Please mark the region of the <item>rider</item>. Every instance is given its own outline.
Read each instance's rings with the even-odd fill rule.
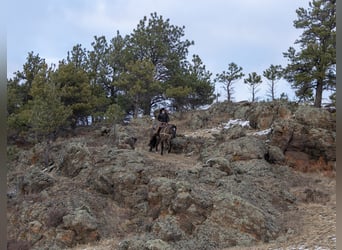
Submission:
[[[166,126],[168,123],[170,119],[166,109],[161,107],[160,112],[157,118],[160,123],[156,134],[160,135],[159,134],[159,133],[162,127]]]

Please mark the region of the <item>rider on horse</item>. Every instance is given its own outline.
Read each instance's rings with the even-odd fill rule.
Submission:
[[[151,134],[151,138],[149,143],[150,149],[151,152],[154,147],[158,152],[158,144],[161,143],[161,154],[163,154],[164,145],[168,145],[168,152],[170,152],[171,148],[171,139],[175,138],[176,134],[177,127],[173,124],[168,124],[168,123],[170,119],[168,114],[165,108],[161,108],[158,115],[156,117],[159,122],[159,124],[154,124],[152,127],[153,134]]]
[[[159,135],[159,133],[162,127],[168,126],[167,125],[170,119],[168,114],[165,108],[161,108],[160,111],[160,112],[157,118],[160,123],[157,130],[156,134]]]

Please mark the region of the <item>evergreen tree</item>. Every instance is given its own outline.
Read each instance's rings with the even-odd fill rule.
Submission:
[[[94,49],[88,52],[88,74],[91,85],[99,85],[104,91],[106,95],[110,95],[111,80],[110,75],[111,77],[111,70],[109,66],[109,46],[104,36],[98,37],[96,36],[94,37],[95,41],[91,44]]]
[[[34,55],[34,52],[30,52],[28,55],[27,60],[23,66],[23,70],[14,73],[14,78],[8,80],[7,93],[8,93],[7,104],[8,110],[7,124],[8,122],[9,135],[20,136],[26,139],[31,128],[29,120],[31,116],[31,105],[28,101],[32,100],[32,96],[30,92],[33,82],[35,78],[42,70],[46,71],[47,66],[44,59],[39,56],[39,54]]]
[[[179,86],[185,86],[180,83],[184,80],[178,81],[185,73],[186,58],[188,53],[188,48],[194,43],[188,40],[183,39],[185,26],[181,27],[170,24],[170,20],[157,15],[157,13],[152,13],[149,19],[145,16],[139,23],[127,40],[127,45],[125,49],[125,53],[126,65],[132,65],[137,61],[150,61],[154,67],[153,76],[153,84],[158,82],[156,91],[150,92],[150,98],[145,98],[146,102],[143,109],[144,114],[149,114],[152,106],[165,99],[167,95],[171,92],[173,88],[180,90]],[[187,85],[184,89],[188,90],[190,89]],[[151,95],[153,92],[154,96]]]
[[[300,8],[296,10],[298,19],[294,21],[294,27],[298,29],[303,29],[303,33],[299,39],[294,42],[300,46],[300,51],[298,52],[291,46],[287,52],[283,53],[285,57],[290,61],[285,70],[285,78],[292,83],[292,87],[296,89],[296,94],[301,100],[314,99],[314,106],[321,107],[323,90],[336,90],[336,0],[313,0],[309,5],[309,9]]]
[[[252,102],[255,102],[257,100],[256,95],[257,92],[259,91],[258,86],[262,83],[261,76],[256,73],[257,72],[251,72],[253,73],[249,73],[248,78],[244,79],[244,83],[248,84],[249,85],[252,96]]]
[[[192,90],[189,97],[189,103],[192,109],[195,109],[202,105],[211,104],[215,98],[214,91],[215,87],[211,80],[212,73],[209,72],[198,55],[193,55],[192,64],[191,63],[188,70],[189,74],[189,82],[187,85],[191,87]]]
[[[44,66],[45,68],[46,62],[45,64],[45,59],[41,58],[38,53],[35,55],[33,51],[28,53],[28,57],[25,59],[27,60],[23,66],[23,70],[21,71],[17,71],[17,72],[13,74],[15,75],[13,81],[17,83],[17,87],[18,94],[22,99],[22,103],[25,104],[30,100],[33,98],[29,94],[32,83],[35,77]]]
[[[109,95],[111,99],[111,103],[116,103],[120,101],[117,100],[120,89],[117,85],[117,81],[118,82],[122,73],[126,71],[125,66],[127,63],[133,61],[132,55],[127,48],[129,36],[122,37],[118,30],[116,36],[110,40],[109,49],[109,54],[108,61],[110,69],[111,75],[111,84],[109,89],[110,93]],[[122,103],[122,107],[125,107],[124,103]],[[122,96],[118,97],[121,98]]]
[[[149,115],[151,110],[152,102],[153,98],[161,92],[160,82],[154,79],[155,71],[155,66],[148,60],[139,60],[134,62],[126,64],[127,71],[122,74],[117,84],[124,92],[126,94],[133,106],[133,111],[134,117],[137,117],[139,111],[143,111],[145,115]]]
[[[119,121],[123,119],[124,115],[124,112],[121,107],[117,104],[113,104],[109,106],[104,116],[105,116],[105,120],[108,124],[113,126],[113,134],[114,138],[111,141],[115,142],[117,138],[117,131],[116,126]]]
[[[91,102],[92,110],[92,123],[96,122],[101,121],[104,114],[106,110],[110,104],[110,99],[112,84],[111,74],[111,70],[109,64],[110,49],[105,37],[103,36],[100,37],[94,36],[95,41],[91,43],[93,50],[87,52],[87,71],[91,89],[92,97],[92,104]]]
[[[66,64],[73,63],[75,67],[80,69],[87,70],[88,66],[87,59],[87,52],[85,48],[84,47],[83,49],[81,44],[74,45],[72,50],[67,52],[67,59]]]
[[[20,85],[19,83],[19,79],[15,78],[17,79],[9,79],[7,82],[7,109],[8,115],[10,115],[19,112],[20,108],[23,106],[24,102],[24,92],[22,89],[23,85]]]
[[[8,136],[12,137],[12,136],[16,137],[19,136],[23,138],[27,138],[27,134],[30,130],[30,125],[29,121],[31,116],[31,110],[30,103],[22,104],[17,95],[18,93],[15,92],[15,88],[12,88],[10,85],[8,88],[8,103],[13,104],[15,104],[10,107],[9,105],[7,120],[8,130]],[[13,101],[12,97],[13,97],[18,100],[14,101],[16,102],[11,102]]]
[[[263,72],[263,76],[269,80],[269,91],[272,102],[273,101],[275,100],[275,85],[277,82],[277,81],[281,79],[283,75],[283,70],[281,66],[282,65],[275,65],[271,64],[269,68],[264,71]]]
[[[224,84],[224,89],[226,90],[227,94],[227,101],[232,101],[232,94],[234,93],[234,89],[232,85],[237,81],[243,77],[244,77],[244,74],[242,72],[243,68],[241,67],[239,67],[233,62],[228,65],[228,72],[224,71],[220,74],[216,74],[216,78],[215,80],[216,82],[220,82]]]
[[[30,113],[31,113],[29,121],[33,132],[35,132],[36,138],[41,141],[46,143],[44,158],[45,165],[47,166],[49,161],[50,140],[54,133],[62,126],[66,124],[67,118],[71,115],[72,111],[70,108],[64,106],[60,99],[60,95],[58,87],[51,81],[50,76],[50,71],[45,68],[34,79],[30,93],[33,99],[29,101],[31,105]]]
[[[198,55],[193,55],[192,63],[183,63],[183,68],[178,71],[170,81],[165,93],[166,93],[166,97],[172,99],[172,105],[174,109],[180,111],[188,109],[195,109],[202,105],[211,104],[215,98],[214,91],[214,85],[211,81],[211,73],[207,70],[201,59]]]
[[[186,86],[186,84],[181,84],[178,86],[174,86],[170,88],[166,89],[165,95],[170,99],[172,100],[172,108],[173,106],[174,110],[181,111],[185,110],[188,108],[189,104],[189,96],[190,96],[192,92],[192,88],[190,86]],[[185,79],[186,76],[185,75],[182,82],[180,79],[179,83],[181,83],[186,80]]]
[[[145,16],[139,23],[136,29],[134,29],[129,41],[129,49],[135,60],[150,60],[155,67],[155,73],[154,78],[159,81],[165,82],[171,78],[176,74],[182,61],[186,60],[188,49],[194,42],[187,40],[183,40],[185,26],[179,27],[171,24],[169,19],[164,20],[162,16],[158,16],[157,13],[152,13],[150,19]]]
[[[72,63],[66,64],[62,62],[59,66],[57,70],[52,74],[52,80],[55,85],[59,86],[61,95],[61,100],[66,107],[70,107],[72,111],[72,115],[69,121],[72,127],[75,128],[78,123],[88,124],[88,118],[92,113],[94,101],[94,97],[92,95],[91,88],[87,74],[83,69],[78,68]]]

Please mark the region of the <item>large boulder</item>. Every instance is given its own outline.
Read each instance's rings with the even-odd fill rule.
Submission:
[[[294,119],[299,123],[308,127],[309,128],[320,128],[329,130],[336,131],[336,115],[326,110],[327,109],[318,108],[311,106],[310,106],[303,105],[298,107],[298,108],[294,113]]]
[[[69,235],[67,242],[68,243],[75,241],[75,242],[83,244],[96,241],[100,239],[100,234],[98,231],[98,226],[96,218],[94,218],[88,208],[84,206],[75,210],[68,214],[63,217],[63,222],[62,226],[65,231],[62,233]]]
[[[281,148],[283,152],[291,158],[292,152],[299,152],[308,155],[307,160],[313,159],[317,160],[321,158],[327,162],[331,162],[336,161],[336,127],[334,115],[326,110],[308,106],[300,106],[294,114],[293,118],[289,120],[278,120],[273,123],[270,139],[270,144]]]
[[[267,147],[264,141],[261,140],[255,137],[242,137],[237,139],[228,141],[223,143],[219,146],[217,150],[218,151],[217,153],[224,156],[231,155],[232,155],[234,160],[239,160],[260,159],[264,159],[266,154],[267,154]]]
[[[65,145],[61,150],[62,152],[55,156],[56,158],[57,168],[58,172],[64,176],[72,178],[77,176],[84,169],[90,169],[93,164],[92,158],[88,148],[85,142],[81,141],[77,142],[71,142]]]
[[[33,167],[33,168],[29,170],[26,174],[26,175],[19,176],[17,179],[17,184],[19,193],[24,194],[34,194],[39,193],[48,188],[54,185],[55,181],[56,182],[54,178],[50,175],[44,172],[37,167]]]

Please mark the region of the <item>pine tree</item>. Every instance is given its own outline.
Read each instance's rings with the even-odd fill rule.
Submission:
[[[189,97],[189,103],[192,109],[195,109],[200,106],[212,103],[215,98],[214,92],[215,88],[211,80],[212,73],[207,70],[201,59],[198,55],[193,55],[192,64],[190,64],[188,70],[190,78],[187,85],[191,87],[192,90]]]
[[[28,134],[31,128],[30,125],[29,120],[31,116],[31,104],[29,103],[32,99],[32,96],[30,92],[33,82],[37,75],[41,73],[41,71],[46,71],[47,66],[44,59],[39,56],[39,54],[34,55],[34,52],[30,52],[28,55],[27,60],[23,66],[23,70],[14,73],[14,78],[8,80],[8,86],[7,90],[8,96],[7,101],[8,109],[8,115],[7,120],[9,131],[9,135],[12,135],[16,137],[19,136],[28,141]]]
[[[290,61],[285,70],[285,78],[292,83],[292,87],[296,89],[296,95],[301,100],[307,100],[314,99],[314,106],[321,107],[323,90],[332,90],[336,91],[336,0],[313,0],[309,5],[309,9],[300,8],[296,11],[298,19],[294,21],[294,27],[298,29],[303,29],[303,33],[299,39],[294,42],[300,46],[300,51],[298,52],[291,46],[287,52],[283,53],[285,57]]]
[[[259,91],[258,86],[262,83],[261,76],[256,73],[257,72],[253,72],[249,74],[248,78],[244,79],[244,83],[248,84],[250,86],[250,90],[252,95],[252,102],[255,102],[257,100],[256,95],[257,92]]]
[[[133,111],[134,117],[137,117],[139,111],[143,111],[145,115],[149,115],[151,110],[152,102],[153,97],[157,95],[161,92],[161,87],[160,82],[154,79],[155,70],[155,66],[148,60],[137,61],[133,62],[126,65],[127,71],[122,74],[117,84],[125,93],[129,99],[133,106]]]
[[[224,71],[220,74],[217,74],[216,77],[215,81],[218,82],[220,82],[224,84],[224,89],[226,90],[227,94],[227,101],[232,101],[232,96],[234,92],[233,84],[237,81],[243,77],[244,77],[244,73],[242,73],[243,68],[241,67],[239,67],[233,62],[228,65],[228,72]]]
[[[283,70],[281,66],[282,65],[275,65],[271,64],[269,68],[264,71],[263,72],[263,76],[269,80],[269,91],[272,102],[273,101],[275,100],[275,86],[277,82],[278,81],[282,78],[283,74]]]
[[[108,124],[113,126],[113,133],[114,139],[113,137],[113,142],[115,142],[117,138],[117,131],[116,126],[119,121],[124,118],[124,112],[121,107],[117,104],[113,104],[109,106],[105,114],[104,113],[105,119],[105,120]]]
[[[67,52],[67,58],[66,62],[67,64],[72,63],[76,66],[75,67],[80,69],[87,70],[88,66],[87,57],[87,52],[85,48],[84,47],[83,49],[81,44],[74,45],[72,50]]]
[[[61,100],[66,107],[70,107],[72,111],[72,115],[69,119],[70,124],[72,128],[76,128],[77,123],[82,123],[87,124],[89,117],[92,113],[94,101],[94,97],[92,95],[91,88],[87,74],[87,72],[82,69],[78,68],[72,63],[66,64],[62,62],[59,66],[57,70],[52,74],[51,79],[54,83],[54,84],[60,88],[60,92]]]
[[[118,30],[116,36],[110,40],[109,49],[108,61],[111,75],[111,82],[109,90],[110,91],[109,95],[111,99],[111,103],[117,103],[118,93],[119,95],[120,89],[117,85],[121,75],[126,71],[125,65],[129,62],[133,61],[132,57],[132,53],[127,49],[129,39],[130,39],[128,35],[124,37],[120,35]]]
[[[193,45],[194,41],[183,40],[185,26],[179,27],[171,24],[169,19],[164,20],[163,16],[158,16],[157,13],[152,13],[148,20],[146,16],[142,19],[134,30],[130,37],[128,49],[133,53],[134,60],[142,60],[146,59],[150,60],[155,67],[155,74],[154,78],[162,82],[165,82],[176,74],[182,61],[186,60],[189,46]]]
[[[45,143],[46,143],[44,158],[45,165],[47,166],[49,161],[50,140],[54,133],[62,126],[66,124],[67,118],[71,115],[72,111],[70,108],[64,106],[60,99],[60,95],[58,87],[51,81],[50,76],[50,70],[43,69],[34,79],[30,93],[33,99],[29,101],[31,107],[30,111],[31,115],[29,121],[32,130],[35,134],[37,139]]]
[[[36,56],[32,50],[28,55],[26,59],[27,60],[23,66],[23,70],[15,72],[14,75],[15,75],[13,81],[17,83],[21,86],[16,90],[20,91],[19,95],[22,99],[22,103],[25,104],[30,100],[32,99],[32,98],[29,93],[32,85],[32,83],[35,77],[42,69],[46,65],[45,60],[46,59],[41,58],[38,53]]]

